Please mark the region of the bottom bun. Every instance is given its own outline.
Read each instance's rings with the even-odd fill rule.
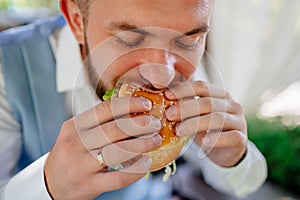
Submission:
[[[176,159],[180,152],[183,146],[185,141],[185,137],[178,138],[178,136],[176,139],[172,140],[173,141],[169,143],[156,149],[146,153],[144,155],[151,157],[152,161],[152,165],[149,171],[156,171],[163,168],[171,163]]]

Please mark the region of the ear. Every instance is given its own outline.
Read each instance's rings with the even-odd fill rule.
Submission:
[[[79,9],[75,3],[74,0],[60,0],[60,8],[66,19],[68,23],[70,28],[74,35],[79,44],[84,44],[84,29],[83,18],[81,13]]]

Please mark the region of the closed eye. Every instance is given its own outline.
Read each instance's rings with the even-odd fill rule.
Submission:
[[[142,45],[145,40],[147,35],[149,35],[150,34],[141,29],[130,29],[132,30],[123,31],[118,33],[114,35],[117,40],[118,43],[125,47],[130,48],[135,48],[141,45]]]
[[[124,46],[128,48],[136,48],[142,44],[145,40],[145,37],[141,37],[132,39],[122,39],[121,37],[117,37],[116,35],[117,41],[117,42]]]
[[[174,39],[173,42],[175,46],[185,50],[193,50],[198,47],[199,47],[203,38],[204,37],[199,35],[195,38],[193,38],[186,36],[182,36]]]

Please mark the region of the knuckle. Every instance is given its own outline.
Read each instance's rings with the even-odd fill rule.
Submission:
[[[202,97],[203,102],[203,106],[207,112],[212,112],[216,106],[215,102],[213,102],[211,98],[204,97],[203,99]]]
[[[151,120],[149,116],[139,116],[137,120],[138,125],[142,127],[144,127],[148,126]]]
[[[207,84],[203,81],[197,81],[197,87],[203,96],[210,96],[210,92],[211,93]]]
[[[223,91],[225,92],[225,96],[227,99],[231,99],[231,94],[227,91]]]
[[[122,158],[121,151],[123,151],[123,147],[121,145],[117,146],[116,144],[110,144],[112,145],[105,146],[102,150],[102,155],[104,160],[106,164],[106,165],[111,166],[116,164]]]
[[[143,151],[141,150],[145,148],[146,148],[147,144],[141,139],[134,139],[130,141],[122,146],[119,150],[121,151],[120,153],[124,155],[119,155],[121,159],[122,156],[128,157],[126,158],[132,157],[137,154]]]
[[[218,120],[224,120],[226,117],[226,113],[220,112],[213,112],[212,114],[212,118]]]
[[[69,130],[74,129],[75,126],[74,119],[70,119],[66,121],[62,124],[62,130]]]
[[[105,101],[101,103],[96,106],[95,109],[97,116],[100,114],[103,114],[103,112],[110,112],[112,111],[111,106],[111,101]]]
[[[235,136],[236,134],[235,139],[235,141],[236,145],[241,146],[245,145],[245,143],[246,139],[244,135],[241,131],[236,131],[235,134],[236,132]]]
[[[117,126],[114,122],[113,125],[109,126],[107,125],[99,127],[99,136],[102,136],[101,139],[104,144],[109,144],[113,142],[113,137],[118,135],[119,131],[120,132],[119,128],[117,128]]]
[[[226,124],[228,116],[228,114],[223,112],[214,112],[212,115],[212,119],[214,122],[214,124],[213,122],[214,126],[219,127],[219,128],[224,126]]]
[[[233,100],[231,95],[228,91],[224,91],[225,95],[224,93],[225,97],[225,99],[229,100]]]
[[[243,116],[241,120],[242,120],[241,125],[241,130],[245,133],[247,133],[247,122],[245,117]]]
[[[243,109],[242,105],[238,103],[235,101],[233,101],[233,105],[234,111],[235,109],[237,113],[243,113]]]
[[[71,152],[72,151],[73,151],[75,147],[79,147],[79,145],[77,145],[77,139],[74,139],[74,137],[68,136],[69,137],[65,137],[57,142],[57,143],[59,150],[59,156],[63,159],[68,158],[70,156]]]
[[[74,137],[74,134],[77,135],[76,127],[73,119],[70,119],[66,121],[62,124],[61,130],[59,135],[58,140],[59,141],[65,145],[69,145],[74,143],[76,139],[76,137]]]
[[[186,89],[190,89],[191,87],[191,86],[190,82],[186,81],[187,82],[181,82],[176,85],[175,89],[181,89],[185,90]],[[171,92],[176,92],[174,91],[173,91]]]
[[[148,139],[146,139],[143,141],[144,145],[142,145],[146,147],[145,150],[148,151],[160,145],[161,143],[161,141],[160,140],[156,140],[152,137]]]
[[[129,103],[132,111],[133,110],[137,110],[138,108],[142,108],[143,106],[142,97],[131,97],[129,99]]]
[[[153,148],[154,148],[154,144],[152,140],[150,139],[142,139],[138,141],[137,142],[141,145],[137,145],[137,147],[140,149],[135,151],[137,151],[136,153],[140,152],[140,153],[149,151],[150,150]]]
[[[206,83],[203,81],[196,81],[197,86],[202,88],[207,87]]]
[[[122,125],[119,123],[118,122],[120,121],[116,120],[112,123],[107,124],[109,125],[103,126],[101,127],[102,131],[103,134],[108,137],[111,135],[111,136],[115,136],[119,135],[122,131],[121,132],[122,128]]]

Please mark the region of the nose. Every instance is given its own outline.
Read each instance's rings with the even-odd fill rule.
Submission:
[[[139,69],[139,73],[141,74],[143,78],[147,80],[157,89],[161,89],[165,88],[171,83],[175,76],[175,70],[173,64],[166,64],[150,63],[146,63],[148,64],[144,64],[140,65]]]

